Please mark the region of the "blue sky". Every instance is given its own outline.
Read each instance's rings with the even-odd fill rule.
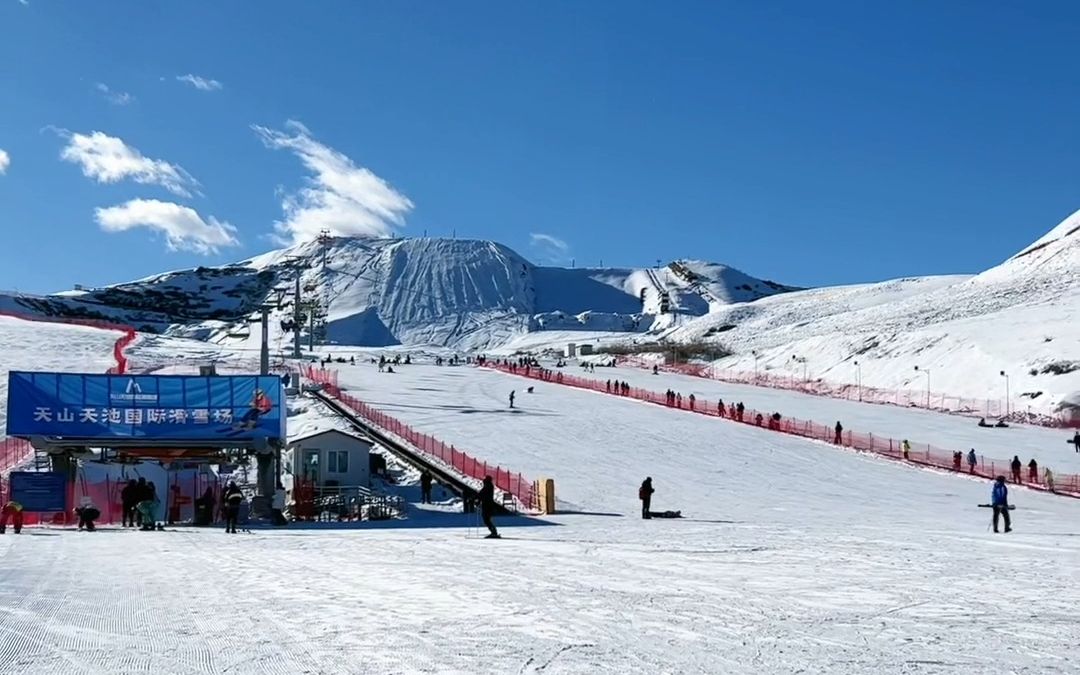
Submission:
[[[896,3],[620,2],[392,2],[62,3],[43,0],[0,0],[0,169],[0,288],[39,292],[128,280],[169,269],[232,262],[327,226],[343,231],[490,238],[537,260],[631,266],[689,257],[723,262],[785,284],[826,285],[921,274],[978,271],[1005,259],[1080,207],[1080,80],[1076,76],[1080,8],[1073,3],[925,2]]]

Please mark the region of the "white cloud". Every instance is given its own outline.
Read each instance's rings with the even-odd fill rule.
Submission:
[[[534,246],[540,246],[556,250],[562,253],[568,252],[569,247],[566,242],[551,235],[540,233],[530,233],[530,243]]]
[[[173,251],[186,250],[205,255],[216,254],[220,248],[238,246],[239,242],[235,236],[236,230],[231,224],[209,217],[206,221],[193,209],[178,204],[156,200],[133,199],[121,205],[95,209],[95,220],[105,232],[121,232],[140,227],[158,231],[165,235],[168,248]]]
[[[10,156],[7,152],[0,148],[0,175],[4,175],[10,165]]]
[[[30,5],[29,0],[18,0],[20,4],[26,6]]]
[[[315,238],[323,228],[338,236],[387,236],[404,223],[404,217],[414,206],[410,200],[368,169],[355,165],[349,157],[317,141],[303,124],[291,120],[286,123],[287,133],[253,124],[253,129],[268,148],[291,150],[311,173],[306,179],[306,185],[295,193],[284,193],[282,204],[284,219],[274,224],[278,240],[287,244]]]
[[[569,258],[570,246],[564,241],[554,236],[543,233],[530,233],[530,244],[537,252],[541,257],[543,262],[552,263],[565,263]]]
[[[190,197],[199,184],[196,180],[181,167],[163,160],[147,158],[137,149],[127,144],[121,139],[95,130],[89,135],[61,131],[60,133],[68,138],[68,144],[61,153],[61,159],[81,166],[84,175],[101,183],[115,183],[125,179],[131,179],[138,183],[158,185],[179,196]]]
[[[112,90],[106,84],[98,82],[95,87],[109,102],[115,105],[128,105],[134,101],[134,96],[128,93]]]
[[[181,75],[176,77],[176,81],[184,82],[201,91],[214,91],[223,89],[223,84],[218,80],[205,78],[192,74]]]

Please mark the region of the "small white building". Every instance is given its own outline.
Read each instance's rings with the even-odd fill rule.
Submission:
[[[291,468],[294,477],[311,482],[320,487],[357,487],[368,488],[370,479],[370,451],[374,444],[370,439],[359,435],[331,429],[306,435],[292,439],[289,444],[292,454]]]
[[[568,343],[565,349],[564,355],[568,358],[575,358],[577,355],[577,345],[574,343]]]

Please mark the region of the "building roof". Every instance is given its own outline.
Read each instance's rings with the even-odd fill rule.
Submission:
[[[325,429],[318,431],[310,432],[288,440],[289,445],[321,436],[328,435],[338,435],[352,440],[356,440],[370,445],[374,445],[374,441],[370,438],[364,435],[357,433],[352,433],[336,429]]]

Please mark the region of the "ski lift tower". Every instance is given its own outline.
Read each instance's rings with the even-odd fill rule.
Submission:
[[[327,268],[327,253],[329,248],[333,241],[333,238],[329,229],[323,228],[319,234],[317,240],[321,248],[321,263],[323,271],[325,272]]]

